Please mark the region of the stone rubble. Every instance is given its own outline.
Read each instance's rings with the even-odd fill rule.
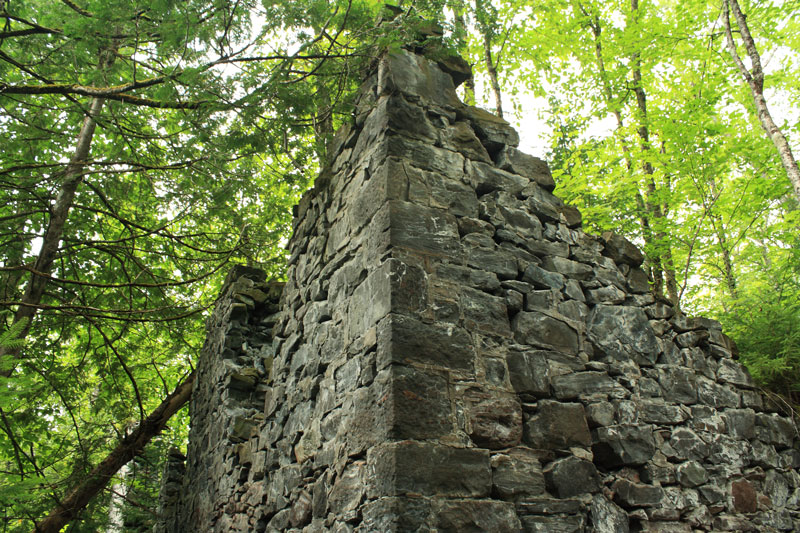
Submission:
[[[594,236],[582,232],[580,213],[551,194],[555,185],[546,163],[517,149],[518,135],[505,121],[457,100],[453,79],[433,61],[405,50],[384,54],[360,91],[353,123],[337,132],[332,162],[296,207],[286,286],[267,282],[259,271],[238,266],[230,274],[209,324],[191,405],[192,428],[185,467],[174,457],[168,463],[158,532],[391,531],[656,532],[800,530],[800,453],[796,425],[756,392],[748,374],[733,358],[731,343],[714,320],[685,317],[649,293],[640,250],[617,234]]]

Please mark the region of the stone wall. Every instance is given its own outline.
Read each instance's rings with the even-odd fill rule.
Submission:
[[[747,372],[732,359],[731,344],[714,321],[675,314],[673,307],[650,296],[639,249],[617,235],[591,236],[582,232],[580,213],[553,196],[554,182],[545,163],[516,149],[518,134],[503,120],[459,101],[446,67],[406,51],[384,55],[362,88],[353,123],[337,133],[333,161],[296,208],[287,281],[277,306],[277,290],[251,269],[234,270],[211,320],[192,402],[192,426],[181,501],[163,513],[174,531],[472,531],[579,532],[788,531],[800,529],[800,456],[795,425],[755,392]]]

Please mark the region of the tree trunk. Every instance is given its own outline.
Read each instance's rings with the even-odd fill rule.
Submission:
[[[648,256],[652,294],[663,297],[665,284],[670,301],[677,307],[680,299],[671,251],[669,247],[665,252],[653,251]],[[646,184],[647,192],[645,197],[637,190],[636,199],[640,214],[640,221],[645,241],[651,248],[656,248],[666,238],[663,232],[652,230],[651,219],[664,218],[664,211],[650,200],[657,189],[652,177],[654,170],[650,162],[644,162],[642,168],[648,179]],[[601,28],[599,19],[595,16],[589,24],[594,38],[596,60],[602,82],[606,105],[614,115],[617,123],[617,130],[622,130],[624,125],[619,106],[614,103],[611,87],[608,80],[602,51]],[[641,125],[638,130],[642,151],[649,150],[649,133],[646,121],[647,115],[646,96],[641,86],[641,72],[639,66],[638,54],[634,54],[633,69],[634,92],[637,99],[637,105],[642,117]],[[632,157],[627,143],[623,139],[622,144],[626,167],[630,173],[633,168]],[[637,0],[632,0],[631,5],[633,10],[639,9]],[[583,12],[588,16],[589,12]]]
[[[13,324],[26,320],[20,338],[25,338],[30,330],[32,321],[37,311],[37,306],[41,301],[60,243],[69,211],[72,206],[77,189],[83,178],[83,172],[89,152],[96,125],[96,117],[100,114],[105,99],[96,98],[91,101],[88,112],[83,121],[77,141],[75,151],[68,164],[62,178],[60,189],[50,212],[50,219],[43,240],[40,252],[34,265],[30,280],[25,290],[19,307],[13,319]],[[19,353],[19,348],[0,348],[0,361],[8,357],[16,357]],[[11,370],[0,371],[0,375],[7,377],[11,374]]]
[[[764,75],[759,54],[749,29],[745,16],[742,12],[737,0],[724,0],[722,17],[726,38],[728,51],[747,85],[749,86],[758,118],[762,127],[774,145],[793,188],[796,199],[800,203],[800,169],[789,144],[786,138],[773,119],[768,107],[764,94]],[[746,50],[751,61],[751,70],[747,68],[739,56],[732,32],[730,18],[730,11],[732,11]]]
[[[491,86],[495,101],[495,113],[498,117],[503,118],[503,113],[501,93],[496,68],[492,58],[490,37],[487,32],[483,34],[484,59],[489,77]]]
[[[317,156],[320,163],[320,168],[324,167],[328,162],[327,145],[334,132],[333,119],[333,105],[330,93],[323,80],[316,78],[315,83],[317,88],[316,95],[318,99],[318,111],[313,118],[313,130],[315,135]]]
[[[113,485],[111,489],[112,492],[108,510],[109,522],[107,527],[105,533],[122,533],[124,526],[124,519],[123,512],[128,491],[127,480],[130,474],[130,468],[128,464],[124,464],[119,470],[120,481]]]
[[[503,119],[502,96],[495,61],[492,56],[492,37],[493,33],[490,26],[489,15],[486,10],[482,0],[476,0],[475,4],[478,29],[482,37],[483,42],[484,62],[486,67],[495,101],[495,114]]]
[[[658,222],[666,220],[665,212],[655,198],[657,187],[653,177],[655,171],[652,164],[645,158],[641,166],[645,175],[646,192],[645,197],[645,206],[652,220],[657,223],[653,233],[655,249],[652,253],[654,282],[659,279],[659,283],[654,283],[654,292],[657,297],[663,295],[661,284],[662,272],[666,281],[667,290],[669,298],[675,307],[679,307],[677,284],[670,246],[665,232],[658,227]],[[642,86],[641,63],[639,52],[634,52],[631,57],[632,69],[632,88],[636,98],[640,124],[637,131],[640,139],[640,147],[643,154],[647,154],[650,150],[650,145],[646,95]],[[634,16],[638,18],[638,0],[631,0],[631,8]]]
[[[465,55],[467,55],[467,43],[464,37],[468,32],[463,11],[460,9],[456,8],[455,15],[455,26],[458,45],[458,50]],[[464,83],[464,102],[469,105],[475,105],[475,81],[471,70],[470,75]]]
[[[120,468],[141,452],[146,444],[164,428],[171,417],[190,399],[194,380],[193,372],[146,418],[111,451],[108,456],[89,473],[83,481],[68,491],[66,495],[47,517],[35,526],[34,533],[57,533],[83,510],[93,497],[103,489]]]

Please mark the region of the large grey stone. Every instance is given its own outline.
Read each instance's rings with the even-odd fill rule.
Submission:
[[[390,205],[391,228],[390,233],[391,243],[396,246],[404,247],[422,252],[446,256],[451,256],[455,251],[460,250],[458,228],[455,217],[443,210],[428,208],[408,202],[392,201]]]
[[[689,415],[688,409],[675,405],[666,404],[664,400],[648,399],[643,399],[637,403],[637,410],[641,422],[665,425],[676,425],[686,421]]]
[[[750,439],[754,437],[756,433],[755,428],[755,411],[752,409],[726,409],[724,415],[729,434],[735,438],[744,439]]]
[[[509,337],[511,332],[506,304],[504,299],[487,293],[469,288],[464,288],[461,292],[459,303],[464,315],[464,324],[467,329],[505,337]]]
[[[367,118],[360,135],[362,143],[375,139],[390,130],[431,142],[435,141],[437,132],[426,116],[424,109],[407,101],[402,94],[397,93],[379,98],[377,105]]]
[[[492,472],[493,492],[498,494],[503,499],[512,500],[525,499],[545,493],[545,482],[538,456],[531,450],[524,448],[514,448],[504,453],[492,456],[491,460]]]
[[[504,250],[493,247],[473,246],[469,246],[466,253],[468,266],[488,271],[494,273],[502,280],[511,280],[516,279],[518,272],[518,267],[517,260],[509,253]]]
[[[723,358],[719,361],[719,365],[717,369],[717,378],[719,382],[732,384],[743,387],[752,388],[754,384],[750,375],[746,368],[740,364],[730,359]]]
[[[669,444],[675,453],[675,456],[682,460],[690,460],[701,461],[707,458],[710,450],[708,444],[696,433],[690,429],[686,428],[678,428],[673,431],[670,439]]]
[[[702,465],[696,461],[687,461],[677,466],[676,471],[677,478],[681,485],[685,487],[696,487],[708,482],[708,473]]]
[[[592,501],[591,514],[593,525],[597,533],[629,533],[629,522],[627,513],[605,497],[599,494],[595,494]]]
[[[458,116],[467,120],[472,124],[473,128],[480,139],[491,155],[499,150],[505,145],[516,147],[519,143],[519,134],[511,127],[507,121],[484,110],[473,106],[460,106],[457,111]]]
[[[617,425],[613,426],[601,427],[596,430],[596,438],[592,448],[595,458],[595,462],[605,468],[615,468],[623,466],[639,466],[644,464],[652,458],[656,450],[655,441],[652,429],[646,426],[624,425]]]
[[[393,365],[391,369],[391,395],[384,400],[390,405],[390,412],[386,412],[391,437],[399,439],[421,439],[441,437],[452,431],[453,427],[447,379],[442,375],[420,369],[398,365]]]
[[[528,516],[524,515],[520,517],[522,524],[522,531],[525,533],[585,533],[586,524],[585,513],[575,515],[562,515],[542,516],[532,515]]]
[[[362,530],[367,531],[386,531],[407,532],[424,531],[429,528],[428,521],[431,512],[430,501],[416,496],[406,497],[398,497],[390,496],[377,499],[366,503],[363,507],[363,515]]]
[[[403,161],[401,170],[396,171],[392,178],[401,182],[407,182],[407,200],[420,205],[446,210],[450,214],[460,217],[476,217],[478,213],[478,200],[475,191],[466,184],[437,171],[431,172],[419,169]],[[405,199],[391,197],[387,199]]]
[[[433,513],[436,518],[435,531],[455,533],[465,532],[502,531],[519,531],[521,526],[520,521],[516,514],[512,503],[487,500],[436,500],[433,507]]]
[[[601,236],[604,244],[603,254],[608,256],[620,265],[625,264],[635,268],[641,265],[644,261],[644,257],[641,251],[629,241],[620,235],[610,232],[606,232]]]
[[[663,497],[663,488],[656,486],[633,482],[623,478],[615,481],[612,487],[618,501],[625,507],[652,507],[660,504]]]
[[[530,395],[538,397],[543,397],[550,394],[550,378],[546,352],[538,351],[523,351],[510,350],[506,359],[511,383],[517,393],[523,395]]]
[[[482,270],[444,263],[437,265],[434,273],[437,278],[454,282],[460,285],[465,285],[488,292],[492,292],[500,287],[500,282],[494,273]]]
[[[402,441],[380,444],[370,449],[367,454],[367,464],[372,474],[368,491],[369,497],[392,496],[413,493],[435,496],[480,498],[489,496],[492,484],[489,453],[485,450],[457,448],[436,444],[411,441]]]
[[[405,50],[397,50],[384,55],[379,62],[377,86],[379,95],[399,92],[447,107],[456,107],[460,105],[455,89],[452,77],[441,70],[437,65],[425,58]]]
[[[555,272],[548,271],[534,264],[530,264],[525,270],[523,274],[522,280],[533,285],[535,287],[541,289],[554,289],[561,290],[564,286],[566,281],[563,275]]]
[[[663,389],[666,397],[672,400],[686,405],[690,405],[697,402],[697,379],[696,375],[692,370],[680,367],[668,366],[659,368],[659,383]]]
[[[331,511],[342,517],[355,513],[362,501],[365,491],[365,475],[366,463],[362,460],[350,464],[338,478],[333,486],[327,501]]]
[[[467,165],[467,179],[478,195],[480,196],[497,191],[504,191],[514,195],[520,192],[527,184],[528,180],[512,173],[506,172],[486,163],[469,161]]]
[[[577,331],[565,322],[545,314],[533,311],[535,312],[519,312],[512,321],[512,327],[516,341],[520,343],[559,351],[571,354],[577,354],[579,347],[579,339]]]
[[[490,163],[491,159],[486,149],[475,134],[473,130],[467,122],[458,122],[448,126],[443,129],[440,136],[441,141],[444,146],[459,152],[467,158],[476,161],[480,161]]]
[[[797,428],[793,422],[786,418],[775,414],[760,413],[756,415],[756,430],[758,438],[767,443],[778,445],[783,447],[790,446],[797,437],[798,433]]]
[[[474,350],[470,336],[461,328],[454,327],[442,328],[427,324],[410,317],[391,314],[380,323],[378,329],[378,352],[379,364],[383,365],[392,362],[402,363],[411,362],[433,365],[455,370],[472,370],[474,366]]]
[[[561,257],[555,256],[544,258],[542,265],[544,268],[552,272],[557,272],[568,278],[579,280],[588,280],[594,275],[594,271],[589,265]]]
[[[544,469],[544,474],[548,491],[559,498],[567,498],[581,494],[597,492],[601,487],[600,478],[594,465],[589,461],[573,456],[569,456],[565,458],[556,460]]]
[[[574,372],[555,376],[551,378],[551,381],[556,398],[560,400],[597,396],[620,398],[627,395],[625,389],[604,372],[598,371],[588,371],[584,372]]]
[[[524,437],[527,444],[534,448],[557,449],[564,449],[574,446],[590,446],[591,438],[583,405],[579,403],[564,403],[547,400],[539,400],[536,414],[526,421]]]
[[[496,449],[508,448],[518,445],[522,437],[522,413],[519,400],[515,397],[486,398],[469,406],[470,437],[476,445],[483,448]]]
[[[623,361],[632,359],[640,364],[652,365],[657,360],[659,353],[659,346],[654,333],[644,312],[639,307],[597,305],[592,312],[588,321],[588,335],[594,346],[601,352],[615,359]]]
[[[551,192],[555,187],[555,183],[552,177],[549,167],[545,161],[527,154],[511,146],[504,146],[497,155],[496,160],[497,167],[526,177],[534,181],[546,190]]]

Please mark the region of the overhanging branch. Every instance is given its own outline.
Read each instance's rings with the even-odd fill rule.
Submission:
[[[47,517],[36,525],[35,533],[57,533],[71,520],[84,509],[91,499],[104,488],[120,468],[141,452],[154,436],[161,432],[171,417],[190,400],[195,374],[191,373],[164,401],[110,452],[108,456],[89,473],[83,481],[71,489],[56,507],[52,509]]]

